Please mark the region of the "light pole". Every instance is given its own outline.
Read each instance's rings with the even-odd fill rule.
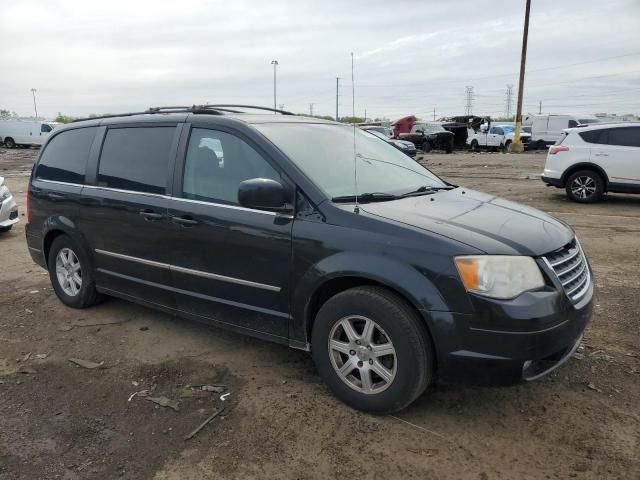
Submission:
[[[273,95],[274,115],[276,112],[276,83],[276,73],[278,62],[277,60],[272,60],[271,63],[273,66]]]
[[[31,88],[31,90],[33,97],[35,114],[35,118],[37,121],[38,117],[36,100],[36,96],[35,94],[37,90],[35,88]]]
[[[530,8],[531,0],[526,0],[525,19],[524,24],[521,59],[518,94],[515,124],[515,129],[513,142],[510,145],[510,152],[520,153],[525,150],[520,137],[521,132],[522,110],[523,94],[526,59],[528,35]]]

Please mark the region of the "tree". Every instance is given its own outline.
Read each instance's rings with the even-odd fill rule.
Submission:
[[[340,118],[339,121],[345,123],[365,123],[365,118],[361,117],[346,116]]]
[[[74,119],[74,117],[66,115],[64,115],[60,112],[58,112],[58,114],[54,121],[60,123],[64,124],[71,123]]]
[[[17,113],[4,109],[0,109],[0,118],[1,120],[5,120],[18,117]]]

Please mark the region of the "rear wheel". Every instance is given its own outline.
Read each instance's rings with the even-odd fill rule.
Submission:
[[[604,192],[604,182],[601,176],[597,173],[591,170],[584,170],[573,173],[567,180],[565,188],[568,198],[579,203],[592,203],[600,200]]]
[[[403,409],[416,399],[432,381],[434,366],[433,353],[429,336],[420,318],[404,300],[384,288],[367,286],[354,288],[340,293],[328,300],[317,314],[312,333],[312,349],[314,361],[321,376],[337,397],[353,408],[372,413],[389,413]]]
[[[81,247],[67,235],[59,235],[52,243],[48,257],[48,268],[53,289],[58,297],[65,305],[75,308],[85,308],[95,304],[98,296],[95,288],[95,284],[87,255]]]
[[[423,151],[426,153],[430,152],[431,151],[433,147],[431,143],[430,142],[425,140],[425,141],[422,146]]]
[[[7,137],[4,139],[4,143],[7,148],[15,148],[16,146],[15,142],[14,141],[11,137]]]
[[[546,149],[546,145],[544,141],[542,140],[538,140],[536,143],[536,149],[538,150],[542,150]]]

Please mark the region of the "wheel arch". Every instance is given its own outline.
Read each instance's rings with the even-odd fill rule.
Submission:
[[[85,238],[78,230],[76,224],[70,218],[63,216],[51,216],[44,222],[42,236],[42,254],[46,264],[48,264],[49,251],[54,240],[61,235],[66,235],[76,242],[84,250],[88,257],[90,262],[93,263],[93,255]]]
[[[566,183],[569,177],[574,173],[581,170],[591,170],[599,174],[603,179],[605,188],[605,192],[608,188],[609,180],[608,176],[602,167],[590,162],[581,162],[573,165],[566,170],[563,174],[561,178],[562,182],[562,187],[566,187]]]

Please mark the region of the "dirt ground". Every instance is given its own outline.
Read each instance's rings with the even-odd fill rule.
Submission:
[[[336,400],[320,380],[308,354],[194,323],[115,299],[87,310],[66,309],[53,294],[46,272],[32,263],[23,239],[27,176],[37,150],[0,150],[0,170],[20,206],[21,221],[10,233],[0,236],[0,479],[253,479],[371,478],[380,479],[640,479],[640,196],[612,195],[597,205],[577,205],[566,200],[561,190],[546,188],[535,175],[542,171],[545,154],[428,154],[426,164],[449,181],[532,205],[563,219],[574,227],[594,267],[598,290],[594,315],[579,354],[551,375],[533,383],[512,387],[435,386],[398,416],[377,417],[356,412]],[[140,390],[152,390],[150,396],[179,400],[178,411],[149,402],[142,394],[129,398]],[[222,412],[189,441],[183,438],[209,416],[223,408]],[[220,393],[202,391],[198,385],[225,385],[229,396],[221,400]],[[72,364],[70,357],[104,364],[89,370]]]

